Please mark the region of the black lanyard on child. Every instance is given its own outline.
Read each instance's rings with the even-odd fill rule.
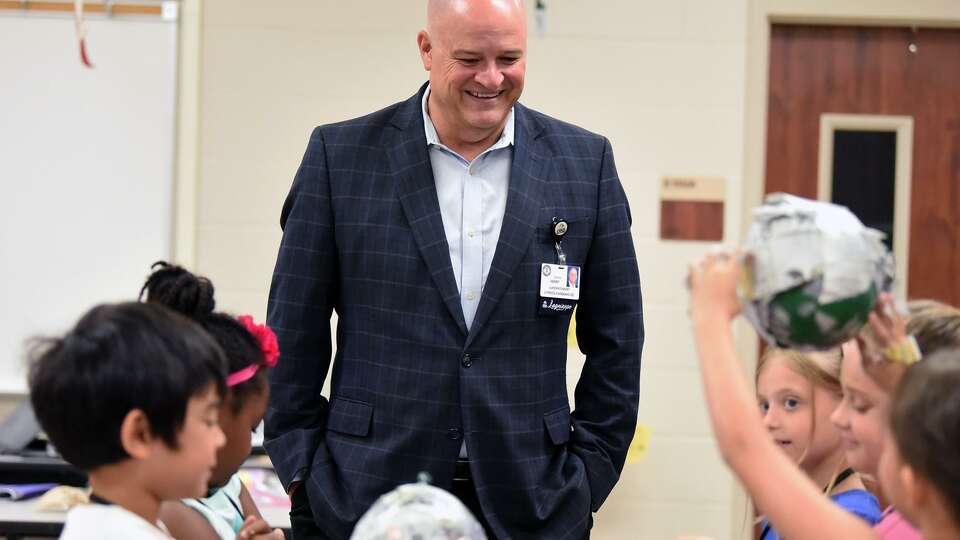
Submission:
[[[91,503],[103,505],[114,505],[116,504],[100,496],[95,493],[91,492],[89,499]]]
[[[851,468],[846,468],[838,475],[832,485],[824,488],[824,493],[827,494],[829,490],[838,485],[854,474],[854,470]]]
[[[837,476],[833,482],[823,489],[824,494],[828,494],[830,490],[851,476],[855,472],[850,468],[846,468]],[[764,540],[766,536],[771,530],[771,525],[768,519],[759,537],[759,540]]]

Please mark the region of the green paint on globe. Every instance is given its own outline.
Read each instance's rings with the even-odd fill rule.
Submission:
[[[817,299],[819,288],[815,282],[788,290],[775,296],[769,305],[771,326],[770,331],[780,347],[825,349],[837,346],[855,336],[867,321],[869,314],[876,304],[878,294],[875,284],[860,294],[825,304],[818,303]]]

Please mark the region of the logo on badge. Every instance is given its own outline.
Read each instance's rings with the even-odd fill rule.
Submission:
[[[572,311],[574,304],[554,302],[551,298],[550,300],[544,300],[542,303],[542,308],[552,311],[561,312]]]
[[[545,276],[549,276],[551,272],[551,267],[548,265],[544,265],[542,271],[543,275]]]

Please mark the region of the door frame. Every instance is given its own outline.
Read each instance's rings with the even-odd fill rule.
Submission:
[[[175,139],[174,185],[171,209],[173,225],[171,251],[173,261],[188,268],[196,268],[199,187],[200,183],[200,119],[202,68],[202,26],[203,0],[180,0],[179,5],[178,61]]]
[[[908,280],[912,173],[913,137],[913,117],[907,116],[861,114],[843,114],[825,113],[820,116],[818,164],[818,176],[817,199],[832,202],[833,159],[834,155],[834,131],[842,130],[896,132],[895,160],[894,227],[892,233],[895,263],[895,277],[894,292],[901,298],[905,297]]]
[[[772,24],[802,24],[860,26],[916,26],[920,28],[960,28],[960,3],[955,0],[913,0],[906,2],[899,0],[747,0],[746,86],[744,110],[745,118],[744,128],[743,181],[740,216],[740,237],[744,238],[752,218],[752,209],[761,204],[764,191],[770,36]],[[752,378],[758,357],[759,339],[748,323],[740,317],[734,327],[736,344],[740,360]],[[736,483],[731,510],[734,517],[730,538],[746,540],[752,538],[752,528],[740,526],[743,519],[742,509],[750,505],[748,496]]]

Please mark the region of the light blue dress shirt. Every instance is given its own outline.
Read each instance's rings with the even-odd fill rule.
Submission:
[[[430,159],[436,186],[444,229],[466,325],[469,331],[473,321],[497,246],[506,205],[514,141],[514,112],[511,107],[502,135],[494,144],[470,162],[440,142],[436,129],[428,113],[428,98],[431,92],[429,85],[422,99],[423,118]]]
[[[471,328],[496,249],[505,211],[513,153],[514,135],[514,111],[511,107],[502,135],[494,144],[470,162],[440,142],[436,129],[428,113],[428,99],[431,90],[428,85],[422,100],[422,110],[425,131],[444,229],[467,330]],[[459,453],[461,458],[468,458],[466,443],[464,440]]]

